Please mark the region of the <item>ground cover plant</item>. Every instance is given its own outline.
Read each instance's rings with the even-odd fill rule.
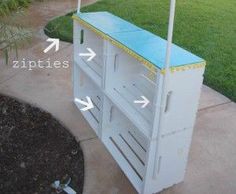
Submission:
[[[178,0],[177,2],[174,38],[174,43],[186,49],[203,58],[207,61],[207,66],[204,81],[204,83],[227,96],[236,102],[236,15],[236,0],[196,0],[192,1],[186,0]],[[169,0],[148,0],[144,1],[140,0],[102,0],[92,5],[82,8],[81,12],[102,11],[108,11],[127,20],[166,39],[168,21],[169,5]],[[45,28],[45,33],[51,37],[57,37],[65,41],[72,42],[72,22],[71,18],[72,12],[64,16],[59,17],[49,22]]]

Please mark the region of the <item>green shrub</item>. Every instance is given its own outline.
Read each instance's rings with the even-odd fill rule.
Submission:
[[[10,11],[16,10],[23,7],[27,7],[29,5],[30,1],[31,0],[1,0],[0,5],[0,16],[6,16],[10,14],[12,12]]]
[[[31,36],[31,32],[28,30],[23,28],[18,24],[15,21],[16,17],[18,17],[18,10],[29,5],[30,1],[31,0],[1,0],[0,5],[0,18],[1,16],[0,25],[0,48],[1,54],[3,53],[5,57],[6,61],[6,64],[8,64],[9,54],[11,50],[14,50],[17,57],[17,49],[19,45]]]

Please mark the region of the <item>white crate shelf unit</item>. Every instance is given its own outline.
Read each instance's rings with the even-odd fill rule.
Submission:
[[[184,177],[194,124],[196,116],[205,65],[204,60],[172,43],[173,19],[173,9],[175,3],[171,2],[172,15],[170,15],[169,34],[167,41],[120,18],[107,12],[82,13],[78,11],[74,16],[74,58],[73,75],[74,95],[75,103],[80,110],[84,106],[75,99],[86,100],[87,96],[91,98],[94,108],[86,111],[81,111],[84,116],[111,154],[137,191],[143,194],[153,194],[182,181]],[[97,55],[89,62],[87,57],[81,56],[80,53],[86,53],[90,47]],[[142,104],[134,102],[142,99],[144,96],[149,102],[143,109]]]

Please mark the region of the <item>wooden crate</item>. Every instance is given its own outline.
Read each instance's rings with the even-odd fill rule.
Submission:
[[[107,12],[95,12],[93,13],[78,13],[74,15],[74,80],[74,97],[83,99],[87,96],[91,97],[95,105],[94,109],[83,113],[86,119],[134,186],[138,193],[149,194],[158,192],[166,188],[183,181],[185,172],[195,119],[197,111],[205,66],[205,61],[189,52],[173,44],[170,60],[170,76],[168,80],[168,92],[162,105],[163,84],[167,71],[165,64],[167,41],[126,21]],[[78,54],[86,51],[87,47],[93,49],[98,55],[89,62]],[[134,101],[141,99],[141,95],[149,99],[149,103],[144,109]]]

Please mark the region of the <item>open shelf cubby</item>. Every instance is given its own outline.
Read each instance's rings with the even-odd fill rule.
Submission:
[[[102,84],[103,70],[105,57],[104,59],[104,40],[100,38],[97,34],[92,31],[88,30],[86,27],[82,28],[77,25],[77,28],[75,28],[76,34],[80,35],[79,36],[77,40],[76,38],[77,43],[75,44],[77,48],[75,49],[74,58],[75,61],[86,74],[88,74],[91,79],[92,79],[100,88]],[[89,53],[89,49],[91,48],[92,45],[92,50],[96,53],[96,57],[89,61],[88,58],[90,57],[86,56],[82,56],[81,58],[80,54],[84,54]]]
[[[158,70],[154,71],[150,71],[144,64],[126,53],[123,50],[112,45],[108,46],[110,54],[107,64],[107,71],[105,90],[107,94],[112,101],[119,106],[123,113],[127,115],[127,116],[145,136],[150,137],[153,125],[155,109],[155,100],[157,88],[158,87],[157,82],[159,78]],[[148,105],[143,109],[139,103],[133,103],[138,100],[143,100],[142,97],[143,95],[149,101]]]
[[[87,111],[82,111],[82,113],[86,119],[93,128],[98,135],[101,123],[101,113],[103,96],[102,93],[98,87],[91,79],[79,66],[75,64],[74,67],[74,101],[77,107],[80,109],[84,106],[80,104],[75,100],[80,99],[84,101],[87,101],[86,96],[90,97],[92,102],[93,102],[94,108]]]
[[[108,114],[104,115],[103,121],[103,125],[102,140],[112,155],[117,161],[119,165],[124,171],[127,176],[132,179],[133,183],[138,190],[142,190],[140,186],[144,180],[145,172],[146,155],[148,147],[148,139],[144,136],[140,132],[124,114],[122,114],[115,104],[113,104],[107,97],[104,103],[104,111],[108,112]]]

